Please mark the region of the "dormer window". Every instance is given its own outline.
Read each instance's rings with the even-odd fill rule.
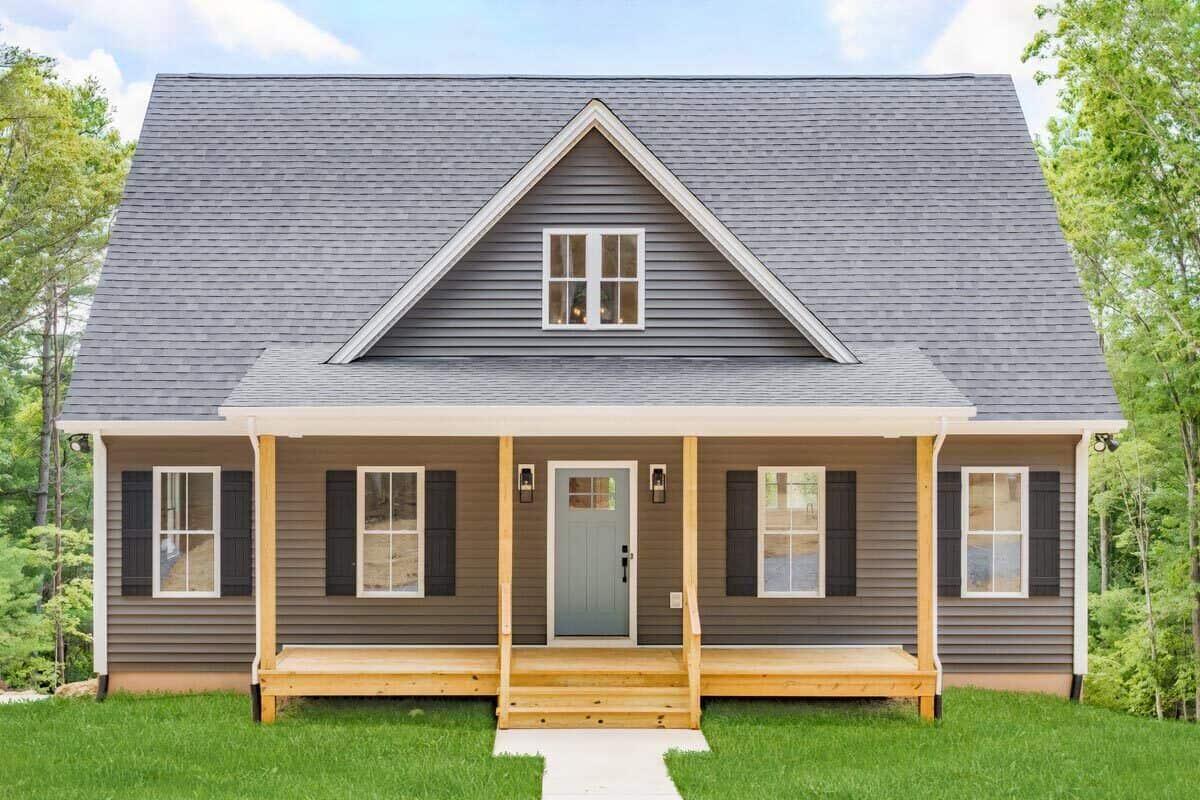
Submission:
[[[543,255],[543,330],[644,330],[644,229],[583,229],[544,229]]]

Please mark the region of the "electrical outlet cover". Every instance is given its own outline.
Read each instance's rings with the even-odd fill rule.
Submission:
[[[682,609],[682,592],[670,592],[669,596],[670,608],[675,609]]]

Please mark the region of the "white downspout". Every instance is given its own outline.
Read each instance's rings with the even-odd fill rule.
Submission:
[[[1089,448],[1093,433],[1085,428],[1075,450],[1074,521],[1073,638],[1073,695],[1077,689],[1076,685],[1088,671],[1088,554]]]
[[[932,553],[933,562],[932,573],[934,581],[933,594],[933,643],[934,663],[936,671],[936,694],[941,696],[943,688],[943,674],[938,643],[938,616],[939,596],[937,582],[937,574],[938,556],[937,549],[938,539],[937,535],[938,525],[937,515],[938,497],[938,457],[947,435],[947,418],[944,416],[939,419],[939,431],[934,443],[932,459],[932,522],[934,531]]]
[[[258,668],[260,659],[259,646],[261,639],[260,633],[261,619],[261,594],[257,589],[257,580],[254,580],[255,612],[255,653],[251,669],[251,686],[258,685]],[[253,462],[253,486],[252,491],[257,495],[259,482],[259,468],[260,460],[259,441],[254,417],[248,417],[247,422],[247,432],[254,455]],[[261,563],[260,542],[260,510],[257,496],[252,504],[254,509],[254,571],[257,575]]]
[[[94,670],[106,687],[108,671],[107,610],[107,516],[108,512],[107,491],[107,449],[98,427],[92,434],[93,470],[93,654]]]

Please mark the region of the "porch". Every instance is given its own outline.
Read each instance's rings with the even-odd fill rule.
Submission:
[[[639,727],[690,728],[690,684],[683,651],[677,647],[600,648],[513,647],[507,707],[508,727]],[[287,646],[279,653],[275,667],[258,673],[265,708],[274,709],[277,698],[292,696],[500,696],[499,647],[369,647]],[[920,669],[916,658],[896,646],[845,646],[841,647],[705,647],[700,657],[699,696],[848,697],[918,697],[935,692],[936,671]]]
[[[702,646],[700,587],[701,466],[698,437],[660,438],[655,446],[672,474],[679,476],[665,505],[646,504],[644,520],[660,530],[671,521],[681,560],[671,612],[655,608],[653,619],[674,619],[675,646],[634,632],[636,590],[631,587],[628,637],[555,636],[553,605],[547,601],[544,639],[535,639],[537,627],[514,617],[514,531],[545,529],[546,490],[534,502],[517,504],[518,466],[512,437],[496,437],[490,495],[494,502],[495,646],[357,646],[349,630],[336,646],[328,640],[302,647],[294,638],[279,648],[276,528],[276,437],[262,434],[259,439],[258,508],[260,512],[257,675],[263,723],[274,721],[277,697],[312,695],[419,695],[496,696],[499,727],[699,727],[701,696],[915,697],[922,718],[933,717],[938,672],[933,652],[933,436],[911,438],[907,458],[915,483],[915,657],[899,646],[909,638],[840,639],[829,646],[789,646],[736,624],[758,601],[748,597],[738,606],[707,590],[716,632],[710,646]],[[565,440],[533,440],[521,445],[520,455],[542,464],[555,464],[555,452],[589,451],[610,459],[633,446],[628,441],[588,445]],[[540,588],[549,602],[554,596],[529,571],[537,562],[536,551],[520,565],[535,580],[515,583],[527,609]],[[627,578],[616,572],[617,585],[637,586],[637,542],[631,537]],[[809,600],[806,614],[819,614],[821,608],[865,612],[864,605]],[[637,462],[629,462],[627,501],[636,509]],[[710,467],[704,484],[724,483],[724,460]],[[777,599],[772,607],[777,613],[803,607]],[[379,615],[389,615],[395,607],[375,601]],[[476,440],[474,453],[487,453],[487,440]],[[764,444],[749,444],[760,456]],[[747,644],[731,647],[734,636]]]

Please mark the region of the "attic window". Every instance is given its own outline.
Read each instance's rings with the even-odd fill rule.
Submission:
[[[543,330],[644,330],[644,229],[584,229],[545,229],[543,245]]]

